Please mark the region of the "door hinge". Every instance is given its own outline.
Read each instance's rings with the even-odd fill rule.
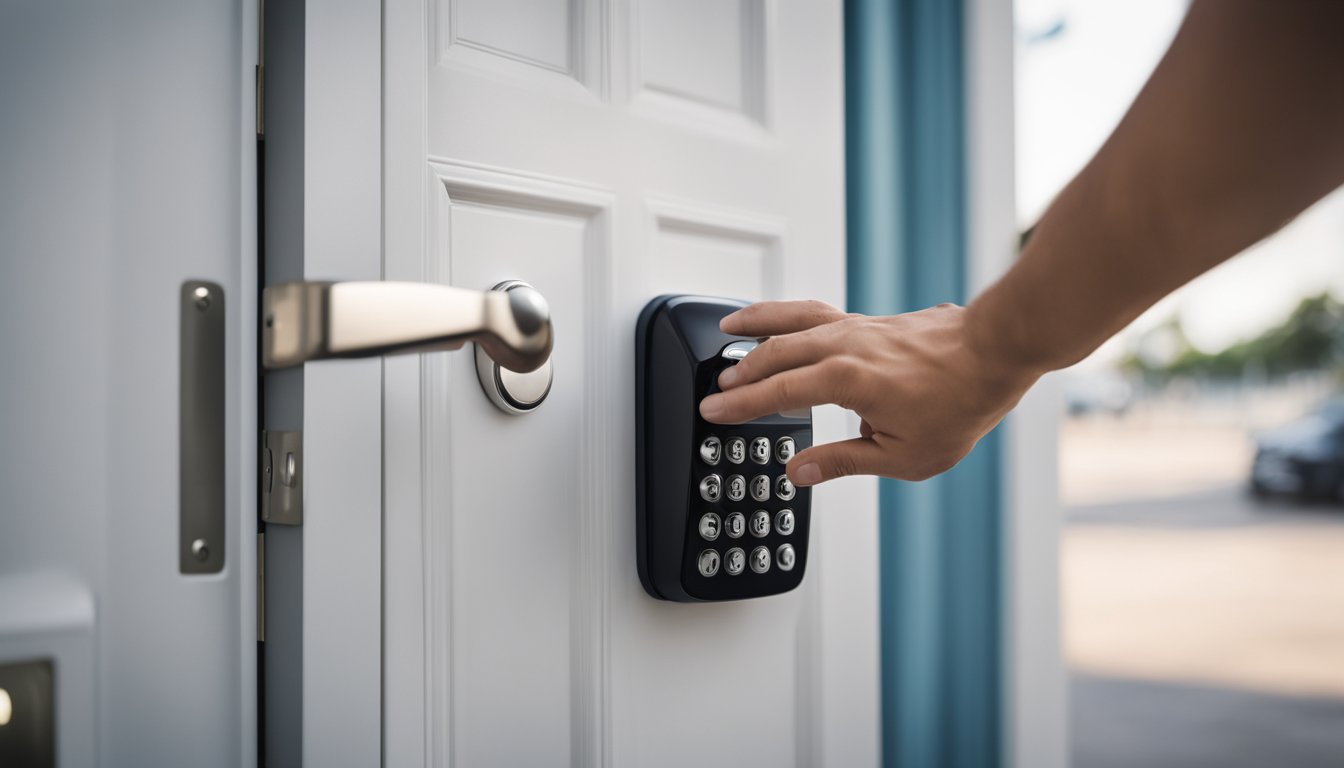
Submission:
[[[286,431],[264,431],[262,438],[262,519],[265,523],[283,525],[301,525],[303,521],[302,499],[303,495],[303,465],[302,430]]]
[[[255,73],[255,86],[256,98],[255,109],[256,119],[255,132],[258,137],[264,137],[264,64],[258,64],[254,67]]]
[[[264,94],[265,72],[264,68],[265,52],[265,1],[261,0],[258,11],[258,61],[254,68],[255,86],[255,132],[258,137],[264,136]]]
[[[256,596],[256,619],[257,633],[256,638],[258,642],[265,642],[265,532],[258,532],[256,548],[256,573],[257,577]]]

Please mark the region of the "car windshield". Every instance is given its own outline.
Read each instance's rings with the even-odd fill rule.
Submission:
[[[1312,415],[1333,423],[1344,422],[1344,399],[1334,399],[1326,403],[1313,413]]]

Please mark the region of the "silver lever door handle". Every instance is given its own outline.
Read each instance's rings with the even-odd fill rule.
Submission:
[[[540,293],[529,286],[503,291],[484,292],[436,284],[399,282],[293,282],[264,288],[262,299],[262,365],[269,370],[298,365],[310,360],[377,356],[398,353],[453,349],[475,341],[486,354],[503,367],[519,373],[533,372],[547,362],[553,346],[553,333],[548,304]]]

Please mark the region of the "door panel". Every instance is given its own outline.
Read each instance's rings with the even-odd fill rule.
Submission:
[[[265,374],[262,422],[266,430],[302,430],[303,525],[265,524],[264,761],[271,766],[378,764],[381,746],[381,640],[382,362],[375,360],[334,360]],[[381,128],[381,8],[378,0],[270,0],[265,5],[266,48],[264,286],[296,280],[379,280],[382,271]]]
[[[438,683],[447,687],[454,705],[449,716],[454,758],[462,765],[544,765],[570,752],[575,715],[593,685],[576,670],[576,656],[594,644],[593,599],[586,570],[600,555],[590,544],[605,481],[585,471],[595,465],[590,424],[604,405],[596,399],[586,329],[599,319],[594,308],[606,304],[590,277],[604,273],[608,255],[606,217],[609,199],[589,190],[469,167],[435,164],[439,272],[455,285],[486,289],[508,278],[525,278],[548,299],[557,333],[554,353],[555,379],[544,407],[524,417],[505,414],[491,406],[481,391],[472,354],[437,354],[433,374],[447,376],[448,406],[445,420],[424,425],[432,436],[442,427],[449,446],[445,462],[429,464],[444,495],[430,498],[432,516],[447,529],[432,541],[432,567],[445,569],[447,592],[431,591],[431,611],[443,612],[450,652]]]
[[[876,499],[871,481],[852,480],[817,489],[808,578],[791,594],[725,604],[672,604],[649,599],[638,583],[634,553],[634,325],[642,304],[661,292],[695,292],[749,299],[811,297],[844,303],[840,3],[574,0],[554,3],[388,0],[384,17],[384,155],[385,275],[485,289],[505,279],[528,280],[547,297],[555,323],[555,382],[549,399],[530,416],[504,416],[482,394],[469,352],[440,353],[385,368],[385,755],[389,765],[863,765],[877,762]],[[817,438],[830,441],[858,429],[835,408],[816,409]]]
[[[637,44],[633,49],[638,86],[641,90],[740,114],[749,119],[765,124],[765,3],[761,0],[739,0],[732,2],[717,0],[645,0],[636,6],[639,17]]]

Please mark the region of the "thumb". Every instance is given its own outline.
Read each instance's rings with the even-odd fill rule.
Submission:
[[[795,486],[806,487],[837,478],[859,474],[879,474],[884,463],[885,452],[872,438],[860,437],[811,447],[797,454],[787,465],[787,474]]]

